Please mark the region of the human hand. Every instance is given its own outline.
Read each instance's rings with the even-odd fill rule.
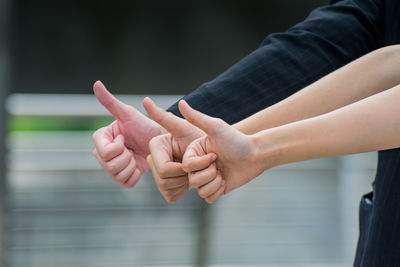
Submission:
[[[170,133],[155,137],[151,140],[149,146],[151,153],[147,159],[152,171],[155,181],[160,192],[168,203],[172,203],[176,202],[186,194],[191,185],[189,182],[187,173],[183,171],[181,162],[184,153],[188,145],[194,140],[204,135],[203,131],[179,117],[156,106],[150,98],[143,99],[143,105],[150,117]],[[212,155],[208,155],[202,159],[208,167],[216,158]]]
[[[166,132],[162,127],[141,113],[133,107],[125,104],[118,100],[110,93],[100,81],[96,81],[93,87],[94,93],[99,101],[117,120],[105,127],[98,129],[93,135],[93,139],[95,146],[93,153],[101,165],[112,179],[116,183],[124,187],[133,187],[137,182],[143,173],[147,171],[149,167],[145,158],[150,154],[149,147],[149,143],[152,138]]]
[[[180,101],[179,106],[180,111],[186,120],[204,131],[207,135],[201,137],[192,142],[186,149],[182,162],[184,170],[188,172],[203,170],[205,165],[201,163],[203,156],[212,153],[217,154],[216,165],[217,169],[220,173],[223,180],[225,180],[225,189],[224,193],[228,193],[233,190],[245,184],[263,172],[263,166],[255,159],[256,148],[250,136],[242,133],[232,127],[220,119],[210,117],[200,112],[193,109],[184,101]],[[202,179],[214,179],[218,180],[218,175],[212,174]],[[218,191],[218,195],[214,196],[212,201],[217,200],[222,194]]]

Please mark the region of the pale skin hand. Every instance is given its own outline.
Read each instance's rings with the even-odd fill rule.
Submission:
[[[312,118],[265,130],[253,135],[244,135],[232,127],[217,119],[209,117],[192,109],[184,102],[180,102],[180,110],[187,120],[200,128],[209,129],[206,136],[193,141],[187,148],[183,161],[184,168],[188,168],[197,161],[198,157],[206,153],[212,152],[217,154],[217,168],[221,170],[222,178],[226,180],[226,194],[250,181],[265,170],[282,164],[320,158],[395,148],[400,147],[400,107],[398,103],[400,98],[400,85],[392,88],[331,112]]]
[[[400,46],[396,45],[379,49],[353,62],[330,74],[284,100],[270,107],[265,109],[234,125],[237,130],[247,134],[253,134],[259,131],[287,124],[320,115],[360,100],[385,90],[399,83],[400,83],[400,75],[397,73],[400,68]]]
[[[213,153],[217,154],[216,165],[221,174],[221,178],[225,180],[225,190],[220,190],[212,197],[211,202],[214,202],[224,194],[229,192],[236,188],[241,186],[260,174],[264,171],[261,165],[257,165],[257,162],[253,161],[256,149],[250,137],[242,133],[230,126],[222,120],[210,117],[193,109],[184,101],[180,101],[179,108],[186,120],[204,131],[207,135],[195,140],[187,147],[183,160],[183,168],[188,172],[202,169],[198,167],[201,157],[209,153]],[[219,176],[215,176],[204,177],[204,179],[213,179],[218,180]]]
[[[204,134],[201,130],[182,119],[160,109],[149,99],[145,99],[143,103],[145,108],[153,119],[161,123],[166,129],[156,123],[142,114],[133,107],[123,103],[110,94],[102,83],[98,81],[94,85],[94,92],[100,103],[109,110],[117,120],[111,124],[96,131],[93,135],[93,140],[95,144],[94,155],[113,181],[124,187],[133,187],[137,182],[143,173],[147,171],[150,165],[156,183],[161,193],[168,202],[172,203],[177,201],[187,192],[189,185],[187,174],[182,170],[180,161],[187,145],[193,140]],[[205,164],[210,165],[213,160],[211,154],[205,158]],[[174,137],[167,133],[166,128],[176,136]],[[152,148],[153,152],[153,157],[149,155]],[[159,136],[153,139],[150,145],[150,139]]]
[[[336,71],[279,103],[268,108],[234,125],[235,128],[247,134],[251,134],[261,130],[316,116],[330,111],[384,90],[398,83],[400,78],[397,71],[400,67],[399,54],[399,46],[392,46],[375,51]],[[147,122],[145,116],[142,122]],[[316,98],[323,101],[315,101]],[[323,102],[326,98],[329,102]],[[142,117],[138,117],[138,120],[142,120]],[[159,165],[163,166],[164,162]],[[362,79],[358,78],[362,75]]]
[[[93,87],[95,95],[99,101],[116,119],[113,123],[96,131],[93,135],[93,139],[95,146],[94,155],[113,181],[124,187],[133,187],[137,182],[143,173],[149,169],[146,159],[150,152],[148,146],[151,139],[165,132],[162,127],[142,114],[133,107],[122,103],[109,93],[103,84],[98,80]]]
[[[170,133],[155,137],[150,142],[149,146],[151,153],[147,159],[152,171],[153,176],[157,184],[159,190],[168,203],[174,203],[183,197],[191,187],[198,189],[199,195],[207,201],[209,196],[215,193],[219,188],[215,188],[216,181],[213,183],[214,187],[207,186],[207,181],[198,182],[196,174],[193,179],[188,179],[188,174],[182,168],[181,162],[185,151],[188,145],[194,140],[204,135],[203,131],[189,123],[185,120],[176,116],[157,107],[150,98],[143,99],[143,105],[150,117],[156,122],[165,128]],[[201,174],[208,176],[217,174],[215,164],[211,164],[215,161],[215,154],[208,154],[201,158],[201,168],[207,168]],[[221,182],[216,185],[221,186]]]

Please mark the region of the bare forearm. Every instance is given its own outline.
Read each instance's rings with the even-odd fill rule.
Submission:
[[[375,51],[353,62],[330,74],[284,100],[234,125],[235,128],[244,133],[248,134],[252,134],[262,130],[279,126],[320,115],[350,104],[390,88],[400,83],[400,75],[398,71],[400,68],[400,45],[383,48]]]
[[[258,161],[262,161],[266,169],[271,168],[271,156],[274,160],[274,166],[291,162],[295,162],[317,158],[334,156],[395,148],[400,146],[400,84],[398,86],[331,112],[312,118],[300,121],[274,128],[262,131],[251,136],[257,148],[256,156]]]

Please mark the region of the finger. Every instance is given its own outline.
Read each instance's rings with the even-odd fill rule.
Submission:
[[[140,170],[137,168],[136,168],[133,173],[123,185],[122,183],[122,186],[127,188],[131,188],[135,186],[139,180],[142,174]]]
[[[210,204],[213,203],[219,199],[224,193],[225,188],[226,184],[225,180],[223,180],[221,186],[216,193],[213,194],[205,199],[206,202]]]
[[[133,156],[131,152],[126,148],[125,148],[124,152],[120,155],[116,157],[109,161],[105,162],[105,169],[110,175],[114,176],[116,175],[128,166]]]
[[[126,182],[123,182],[118,179],[116,179],[116,177],[108,172],[107,172],[110,177],[113,181],[121,186],[128,187],[133,187],[136,182],[133,184],[128,181],[132,179],[128,177],[128,180],[124,181]],[[97,159],[100,164],[104,170],[107,170],[107,164],[98,154],[97,150],[95,149],[93,152],[93,154]],[[127,184],[132,184],[131,186],[127,186]],[[137,181],[140,177],[140,174],[139,177],[138,176]],[[136,171],[137,169],[137,168],[133,170]],[[136,162],[135,163],[136,165]]]
[[[92,136],[94,144],[99,156],[104,160],[108,161],[124,152],[124,138],[122,135],[118,135],[113,141],[112,132],[112,123],[110,126],[104,127],[96,131]]]
[[[157,183],[161,189],[162,188],[164,190],[172,190],[188,184],[188,176],[186,175],[183,176],[171,178],[159,178],[159,179]]]
[[[169,204],[170,203],[175,203],[180,199],[187,193],[188,189],[188,185],[186,184],[178,188],[171,190],[164,191],[163,193]]]
[[[146,96],[143,101],[143,106],[151,119],[159,124],[174,136],[178,138],[182,136],[182,132],[181,128],[189,123],[187,121],[177,116],[170,112],[168,112],[160,108],[155,104],[153,100]]]
[[[115,182],[116,182],[122,185],[122,184],[126,183],[131,176],[132,176],[136,168],[136,162],[133,156],[132,156],[130,161],[127,167],[126,167],[117,174],[114,177]]]
[[[161,178],[174,177],[181,176],[186,174],[182,167],[182,163],[174,162],[172,152],[172,147],[171,136],[169,134],[155,137],[150,141],[149,146],[152,158],[152,162],[154,166],[156,171]]]
[[[164,179],[160,178],[155,170],[151,155],[150,154],[147,158],[148,165],[149,165],[152,172],[152,175],[154,179],[161,194],[168,203],[174,203],[178,200],[185,194],[188,189],[188,187],[186,184],[180,187],[174,189],[166,190],[165,191],[161,184],[160,186],[160,182],[166,180],[170,180],[168,179]]]
[[[152,171],[154,179],[155,179],[156,183],[159,188],[164,190],[173,189],[184,185],[188,183],[188,177],[186,173],[184,171],[184,175],[175,177],[171,177],[161,178],[154,166],[154,162],[150,154],[147,158],[147,161]]]
[[[184,118],[189,122],[195,126],[196,126],[211,136],[217,134],[220,130],[228,125],[223,121],[220,119],[214,118],[206,115],[198,111],[191,108],[186,101],[182,100],[179,103],[179,109]]]
[[[183,159],[182,168],[185,172],[189,173],[202,170],[207,168],[215,161],[217,157],[215,153],[211,153],[201,156],[196,156],[195,152],[191,149],[190,149],[186,152],[189,154],[185,154]]]
[[[122,121],[126,120],[130,118],[130,113],[131,107],[127,105],[120,101],[116,98],[109,92],[101,81],[96,81],[93,86],[94,93],[99,102],[117,119]]]
[[[218,175],[208,183],[202,186],[198,189],[198,193],[200,197],[204,198],[208,198],[209,197],[218,191],[222,184],[222,179],[221,175]]]
[[[188,177],[189,177],[189,183],[191,187],[195,188],[199,188],[204,185],[216,178],[217,174],[217,172],[215,164],[210,164],[207,168],[200,171],[190,173]]]

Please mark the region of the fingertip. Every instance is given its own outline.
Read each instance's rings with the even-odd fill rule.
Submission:
[[[209,153],[211,161],[212,162],[213,162],[217,159],[217,155],[214,153]]]
[[[105,88],[104,84],[99,80],[97,80],[93,85],[93,90],[95,94],[98,94],[99,90],[104,90]]]
[[[149,112],[147,111],[151,108],[151,104],[154,103],[150,97],[145,97],[142,102],[142,104],[146,111]]]
[[[156,106],[153,100],[149,97],[145,97],[142,102],[142,104],[144,108],[150,117],[153,117],[154,115],[154,110]]]
[[[188,115],[187,110],[188,112],[188,106],[190,109],[190,107],[186,101],[182,99],[182,100],[179,101],[178,106],[179,110],[184,117],[186,118]]]

